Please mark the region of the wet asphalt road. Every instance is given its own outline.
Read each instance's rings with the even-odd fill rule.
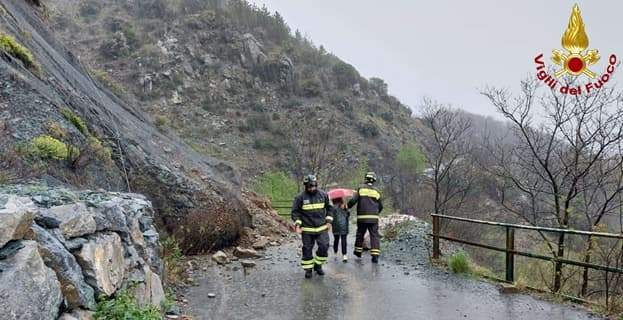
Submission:
[[[192,287],[188,293],[190,311],[196,319],[313,319],[317,320],[334,319],[438,319],[442,320],[471,319],[525,319],[534,320],[601,319],[578,307],[554,304],[525,294],[501,294],[495,285],[443,272],[416,260],[405,262],[388,256],[377,265],[373,265],[366,254],[361,261],[353,258],[347,263],[342,263],[331,251],[325,277],[316,276],[312,279],[303,279],[303,272],[299,267],[298,242],[267,250],[265,258],[257,261],[258,265],[245,274],[237,261],[226,267],[218,266],[211,267],[196,287]],[[208,298],[208,293],[215,293],[217,298]]]

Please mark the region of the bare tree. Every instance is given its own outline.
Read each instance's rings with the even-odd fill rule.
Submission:
[[[428,99],[424,99],[422,106],[422,119],[425,125],[431,129],[432,139],[423,144],[426,151],[426,156],[430,167],[428,175],[434,194],[434,205],[433,212],[437,214],[445,214],[458,209],[464,204],[469,192],[472,188],[471,169],[472,164],[469,158],[470,144],[468,139],[472,122],[458,111]]]
[[[604,215],[620,205],[614,203],[621,192],[619,177],[621,164],[620,146],[623,141],[623,109],[621,94],[611,89],[602,89],[589,95],[579,96],[563,95],[549,89],[541,96],[537,92],[539,88],[538,80],[531,78],[521,82],[521,93],[514,97],[506,90],[487,88],[482,92],[510,123],[517,142],[512,145],[497,145],[491,149],[498,165],[489,169],[499,178],[501,203],[507,211],[514,213],[524,221],[534,225],[552,225],[559,228],[576,228],[587,224],[591,227],[599,223]],[[546,235],[540,234],[555,258],[562,259],[565,255],[565,234],[561,234],[552,242]],[[556,262],[552,290],[557,293],[563,285],[562,262]],[[583,216],[575,214],[578,207],[586,211],[584,224],[577,217]],[[593,197],[590,204],[583,203],[582,199]],[[568,85],[573,85],[573,81],[567,81]]]
[[[298,177],[302,177],[307,174],[316,174],[325,186],[332,179],[342,174],[350,164],[345,161],[346,157],[346,150],[342,149],[340,145],[341,134],[342,130],[340,124],[332,121],[323,115],[319,115],[313,112],[306,112],[289,120],[290,126],[285,132],[285,136],[283,138],[287,140],[291,169]]]

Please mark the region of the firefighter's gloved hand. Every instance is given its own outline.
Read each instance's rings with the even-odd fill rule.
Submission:
[[[332,230],[332,224],[330,223],[325,224],[328,226],[328,232],[331,232]]]

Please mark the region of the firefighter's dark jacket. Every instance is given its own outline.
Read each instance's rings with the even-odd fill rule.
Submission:
[[[319,190],[313,194],[304,191],[295,198],[292,206],[291,217],[294,222],[301,227],[304,233],[320,233],[326,231],[328,228],[327,223],[331,223],[333,220],[333,208],[330,203],[328,196],[325,192]]]
[[[352,198],[348,203],[348,207],[351,208],[357,203],[357,222],[370,223],[376,223],[383,208],[380,192],[369,184],[366,184],[359,188]]]

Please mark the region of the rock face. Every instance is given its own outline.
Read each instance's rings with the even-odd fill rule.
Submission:
[[[96,231],[96,223],[92,214],[87,209],[85,203],[77,203],[73,204],[56,206],[46,210],[42,210],[37,217],[37,222],[42,224],[47,227],[54,228],[59,228],[65,238],[71,238],[93,233]]]
[[[14,195],[0,197],[0,248],[10,241],[23,238],[24,234],[28,231],[32,222],[34,216],[33,212],[34,208],[34,203],[28,198],[22,197],[18,197]]]
[[[59,308],[63,299],[59,282],[54,272],[45,265],[38,251],[36,241],[18,241],[8,246],[18,246],[17,251],[7,258],[0,261],[0,298],[0,309],[3,315],[1,319],[54,319],[58,316]],[[5,247],[1,250],[9,249]]]
[[[54,270],[61,285],[61,290],[66,300],[68,307],[73,308],[84,307],[92,310],[95,306],[95,298],[93,288],[86,283],[83,274],[83,270],[77,262],[75,257],[64,247],[62,243],[43,228],[35,224],[32,227],[32,233],[33,239],[37,241],[39,245],[39,250],[46,265]]]
[[[0,319],[91,319],[96,306],[96,296],[113,296],[121,288],[131,288],[142,305],[151,304],[160,306],[165,296],[160,275],[162,271],[159,237],[153,225],[153,210],[150,202],[140,195],[134,194],[95,192],[88,191],[78,192],[44,186],[1,186],[0,191],[0,286]]]
[[[119,236],[115,233],[106,233],[93,236],[88,243],[84,244],[76,256],[85,273],[86,281],[97,290],[98,293],[110,296],[120,288],[125,276],[125,271],[123,247]]]

